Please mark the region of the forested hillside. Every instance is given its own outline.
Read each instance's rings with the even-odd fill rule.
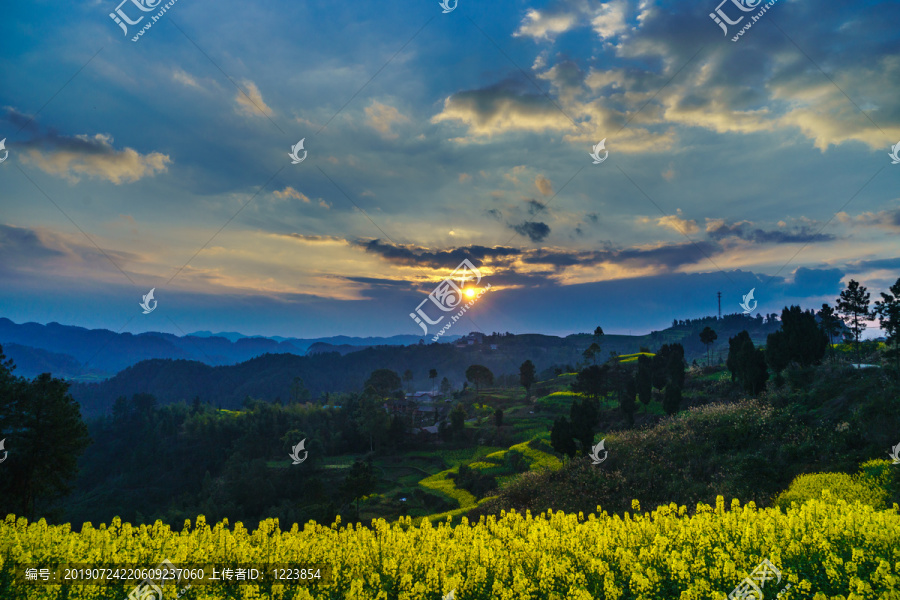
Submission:
[[[315,399],[325,395],[357,390],[373,370],[384,368],[412,372],[411,388],[428,391],[434,383],[427,376],[433,367],[457,389],[465,380],[465,369],[473,363],[483,364],[498,376],[516,377],[519,364],[531,359],[539,371],[551,376],[554,366],[569,372],[585,360],[584,351],[591,343],[590,334],[575,334],[562,338],[537,334],[509,335],[499,334],[486,335],[481,342],[463,348],[446,342],[408,346],[378,346],[354,352],[317,352],[307,356],[288,354],[267,354],[237,365],[212,367],[199,361],[175,360],[148,360],[129,367],[107,381],[95,383],[74,383],[70,391],[81,404],[86,416],[108,414],[116,398],[141,393],[151,393],[161,405],[180,401],[191,402],[195,398],[221,408],[239,409],[247,397],[269,401],[290,399],[294,377],[299,377]],[[757,344],[764,343],[766,335],[779,327],[778,320],[729,315],[717,323],[715,318],[680,321],[671,328],[641,336],[604,335],[601,354],[593,360],[606,360],[610,352],[622,355],[638,352],[642,348],[656,348],[665,343],[682,343],[687,362],[706,360],[707,350],[697,334],[709,323],[715,324],[721,335],[709,350],[717,363],[724,361],[729,336],[746,329]]]

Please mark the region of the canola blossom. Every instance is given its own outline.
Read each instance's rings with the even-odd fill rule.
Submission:
[[[202,516],[178,533],[163,524],[134,526],[118,521],[95,528],[87,523],[78,534],[68,525],[54,526],[9,516],[0,525],[0,595],[4,600],[125,599],[133,585],[75,586],[11,584],[11,565],[45,565],[49,563],[140,563],[152,568],[166,558],[175,563],[319,563],[331,566],[331,580],[308,585],[247,585],[225,589],[218,584],[193,587],[182,596],[185,600],[268,599],[439,600],[453,589],[455,600],[722,600],[766,558],[783,574],[780,583],[768,582],[763,597],[772,598],[789,585],[781,600],[900,600],[900,516],[897,505],[887,511],[834,499],[826,489],[821,498],[782,510],[742,506],[734,499],[728,511],[721,495],[713,507],[699,503],[694,514],[674,504],[644,514],[635,500],[634,513],[621,516],[544,513],[537,515],[510,512],[452,526],[448,523],[374,520],[370,527],[314,524],[281,532],[276,520],[265,521],[252,533],[238,523],[230,528],[226,520],[210,528]]]

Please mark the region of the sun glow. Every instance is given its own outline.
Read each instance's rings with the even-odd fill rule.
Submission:
[[[464,292],[467,297],[471,298],[475,296],[476,290],[471,287],[466,289],[465,288]]]

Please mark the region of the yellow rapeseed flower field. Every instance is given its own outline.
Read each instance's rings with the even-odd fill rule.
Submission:
[[[10,515],[0,526],[0,596],[4,600],[124,600],[133,585],[79,586],[40,585],[10,581],[12,565],[40,566],[52,563],[138,563],[150,568],[167,559],[176,564],[270,563],[325,564],[331,567],[331,580],[310,585],[249,585],[227,589],[218,584],[192,587],[181,596],[186,600],[265,599],[439,600],[453,589],[455,600],[615,600],[722,600],[766,558],[783,574],[781,582],[769,581],[763,591],[767,600],[789,585],[781,600],[900,600],[900,515],[897,508],[879,511],[865,505],[832,499],[827,490],[822,497],[784,511],[732,503],[729,511],[720,495],[715,507],[699,504],[694,515],[673,504],[645,514],[634,501],[634,513],[622,516],[545,513],[539,515],[508,513],[454,526],[426,521],[415,527],[408,518],[392,523],[376,519],[370,527],[310,524],[283,532],[273,519],[251,532],[238,523],[231,528],[226,521],[210,527],[202,516],[178,533],[161,523],[137,527],[117,521],[95,528],[87,523],[78,534],[68,526],[49,526],[42,520],[34,524]]]

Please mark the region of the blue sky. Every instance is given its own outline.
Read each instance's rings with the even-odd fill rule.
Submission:
[[[58,322],[130,332],[211,330],[300,337],[421,333],[409,314],[463,258],[470,258],[491,288],[449,333],[474,330],[569,334],[602,325],[608,333],[641,333],[666,327],[674,319],[715,314],[717,291],[722,291],[723,312],[740,312],[741,297],[754,287],[759,313],[779,312],[786,303],[814,307],[833,300],[851,277],[869,287],[874,299],[900,277],[900,169],[887,155],[900,139],[900,55],[894,23],[900,22],[900,4],[885,2],[807,2],[779,0],[734,43],[730,38],[759,11],[741,11],[734,0],[720,6],[731,19],[747,16],[725,36],[710,17],[718,2],[586,1],[460,2],[445,15],[436,0],[371,2],[176,2],[135,43],[130,39],[165,3],[129,0],[120,9],[134,21],[127,36],[109,16],[120,4],[105,0],[63,4],[40,1],[4,6],[0,27],[5,55],[0,68],[0,131],[10,155],[0,166],[0,315],[16,321]],[[137,303],[153,287],[158,309],[145,316]],[[595,166],[588,152],[603,138],[609,159]],[[308,158],[295,165],[287,154],[302,137]]]

